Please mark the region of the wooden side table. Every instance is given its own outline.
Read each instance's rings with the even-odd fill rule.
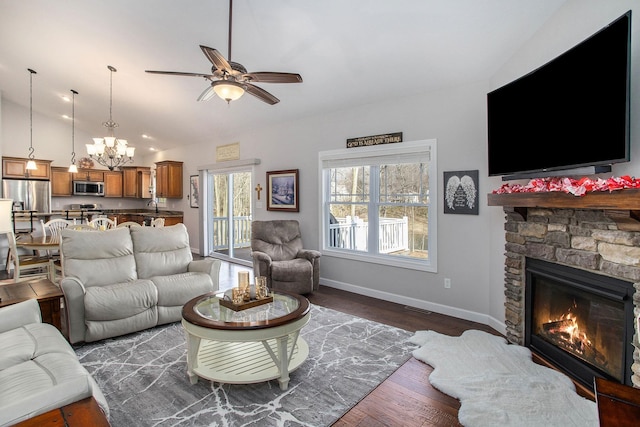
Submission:
[[[11,305],[30,299],[37,298],[39,305],[43,322],[52,324],[62,332],[61,315],[61,299],[63,296],[62,290],[47,278],[28,281],[0,285],[0,307]]]
[[[106,417],[93,397],[88,398],[75,402],[58,409],[53,410],[16,424],[14,427],[40,427],[44,426],[55,427],[84,427],[88,426],[97,427],[109,427],[110,425]]]
[[[596,377],[595,384],[596,399],[598,410],[600,425],[602,427],[634,427],[640,425],[640,389]]]

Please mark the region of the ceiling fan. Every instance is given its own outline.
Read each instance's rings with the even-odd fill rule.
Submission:
[[[302,83],[302,77],[295,73],[273,72],[248,72],[242,64],[231,61],[232,17],[232,8],[233,0],[229,0],[229,7],[228,61],[217,49],[201,45],[200,47],[206,57],[212,64],[211,74],[184,72],[144,70],[148,73],[185,76],[203,77],[212,83],[203,91],[197,99],[199,101],[205,101],[217,94],[229,103],[239,98],[246,92],[271,105],[277,104],[280,100],[270,93],[252,83]]]

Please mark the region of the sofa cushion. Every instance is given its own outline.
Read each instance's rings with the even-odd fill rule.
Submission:
[[[130,282],[113,284],[102,286],[94,286],[87,289],[84,297],[85,313],[85,319],[91,321],[106,321],[127,318],[144,312],[157,305],[158,301],[158,292],[152,281],[148,280],[136,280]]]
[[[273,262],[272,267],[271,276],[272,280],[280,282],[306,282],[311,283],[313,279],[313,265],[307,259],[297,258],[292,260]]]
[[[64,276],[76,276],[86,287],[117,283],[137,279],[135,259],[133,253],[133,245],[128,228],[124,227],[98,232],[94,232],[64,229],[61,232],[62,239],[61,244]]]
[[[0,371],[0,402],[3,402],[0,414],[0,425],[12,425],[17,422],[43,413],[91,396],[93,391],[93,382],[88,373],[80,364],[75,355],[56,353],[43,355],[35,359],[21,363]]]
[[[49,324],[41,323],[32,323],[0,334],[0,408],[0,425],[10,425],[93,395],[108,414],[108,407],[103,395],[86,370],[81,366],[73,349],[56,328]]]
[[[169,275],[187,272],[188,266],[193,259],[190,246],[188,233],[184,224],[181,223],[166,227],[135,227],[130,230],[134,249],[138,278],[146,279],[156,276]]]
[[[150,279],[155,285],[158,291],[158,305],[163,306],[181,306],[193,298],[213,291],[213,287],[211,278],[208,274],[196,272],[189,272],[166,276],[155,276]]]
[[[158,300],[157,289],[150,280],[136,280],[130,282],[101,286],[94,286],[86,289],[84,300],[86,333],[84,341],[89,342],[103,339],[153,327],[158,324],[157,304]]]
[[[38,357],[47,353],[57,353],[66,354],[76,357],[73,350],[64,338],[54,326],[44,323],[33,323],[0,334],[0,349],[2,349],[0,359],[0,371],[15,365]]]

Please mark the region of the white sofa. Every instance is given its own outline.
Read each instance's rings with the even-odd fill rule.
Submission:
[[[73,349],[58,330],[54,326],[41,322],[41,313],[37,300],[32,299],[0,309],[0,426],[8,426],[91,396],[95,398],[104,413],[108,418],[108,405],[100,389],[92,377],[80,363]]]
[[[62,230],[60,247],[63,275],[60,284],[65,296],[69,331],[69,339],[71,343],[95,341],[138,331],[158,325],[182,320],[182,306],[192,298],[218,289],[218,279],[221,262],[213,259],[193,260],[186,227],[182,223],[166,227],[125,227],[102,231],[82,231],[66,229]]]

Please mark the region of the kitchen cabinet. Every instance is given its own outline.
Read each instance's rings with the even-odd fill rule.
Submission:
[[[68,168],[64,167],[51,167],[51,196],[72,196],[72,174],[68,172]]]
[[[122,167],[123,179],[123,197],[134,198],[151,198],[151,195],[149,191],[151,184],[151,171],[149,167]]]
[[[156,196],[166,198],[183,198],[183,162],[173,161],[156,162]]]
[[[183,217],[164,217],[165,221],[164,225],[167,226],[176,225],[174,224],[182,223],[183,221]]]
[[[26,164],[29,158],[2,157],[2,178],[25,179],[25,178],[32,179],[36,179],[49,180],[51,176],[51,161],[34,159],[36,163],[37,169],[35,170],[26,170]]]
[[[80,169],[79,168],[78,173],[73,173],[73,180],[76,181],[103,182],[104,182],[104,170]]]
[[[104,190],[105,192],[104,197],[123,197],[123,173],[119,171],[106,171],[103,173],[104,177]]]

